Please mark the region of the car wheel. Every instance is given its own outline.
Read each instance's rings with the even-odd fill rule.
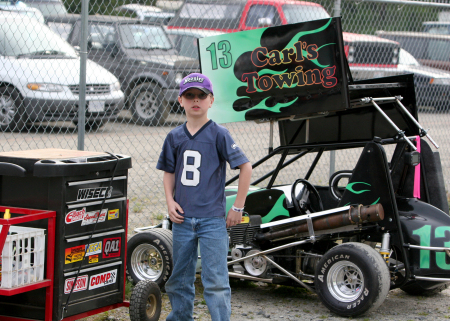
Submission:
[[[155,228],[149,231],[139,233],[134,235],[129,239],[127,247],[127,266],[126,271],[128,280],[135,284],[142,280],[150,280],[154,282],[161,288],[165,285],[173,269],[173,250],[172,231],[167,229]]]
[[[385,299],[390,288],[390,276],[388,268],[385,262],[379,253],[369,245],[351,242],[336,246],[324,254],[317,266],[315,277],[315,283],[317,294],[325,306],[334,313],[346,317],[359,315],[370,311],[380,306]]]
[[[85,131],[89,132],[91,131],[95,131],[97,130],[105,124],[107,122],[104,120],[96,120],[94,121],[87,121],[85,124]],[[78,126],[78,121],[73,121],[74,126]]]
[[[132,292],[130,300],[129,313],[131,321],[158,321],[161,313],[162,300],[161,297],[161,292],[158,286],[155,282],[148,280],[140,281],[134,288]]]
[[[134,88],[130,95],[130,109],[133,121],[140,125],[152,126],[163,125],[169,114],[170,110],[170,106],[163,98],[163,93],[161,87],[152,83],[144,83]]]
[[[19,132],[25,128],[25,123],[26,115],[21,100],[19,93],[14,88],[10,87],[0,87],[0,127],[2,131],[12,131]]]

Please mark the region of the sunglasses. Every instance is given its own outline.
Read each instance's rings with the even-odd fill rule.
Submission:
[[[202,100],[206,99],[209,95],[210,94],[203,93],[203,92],[199,94],[196,94],[189,92],[185,93],[183,95],[186,99],[191,100],[195,99],[195,97],[198,97],[198,99]]]

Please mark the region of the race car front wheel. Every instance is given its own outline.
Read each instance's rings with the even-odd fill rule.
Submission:
[[[326,252],[319,262],[316,270],[315,281],[316,290],[319,297],[325,306],[333,312],[341,316],[357,316],[375,309],[380,306],[385,299],[390,287],[390,276],[388,268],[385,262],[379,253],[371,247],[365,244],[352,242],[339,245]]]
[[[127,247],[127,266],[126,271],[128,280],[135,284],[142,280],[150,280],[154,282],[161,288],[165,285],[173,269],[173,250],[172,231],[167,229],[155,228],[149,231],[139,233],[134,235],[129,239]]]

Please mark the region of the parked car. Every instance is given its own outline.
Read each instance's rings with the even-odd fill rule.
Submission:
[[[23,2],[27,4],[28,6],[36,8],[40,10],[44,16],[45,17],[49,16],[50,15],[67,14],[68,12],[63,3],[62,0],[20,0]]]
[[[173,18],[175,14],[172,12],[166,12],[159,8],[153,6],[149,6],[137,4],[125,4],[114,9],[120,13],[126,14],[133,18],[136,18],[142,21],[145,21],[153,23],[157,23],[167,25],[171,18]]]
[[[29,7],[24,3],[20,1],[15,2],[15,3],[7,1],[8,2],[0,2],[0,11],[7,11],[19,13],[25,16],[36,19],[37,20],[42,23],[44,23],[44,17],[42,13],[41,13],[39,9],[31,7]]]
[[[195,29],[221,31],[226,33],[272,26],[296,23],[331,18],[323,6],[312,2],[289,0],[225,0],[218,3],[214,0],[186,0],[181,8],[167,26],[168,29]],[[398,62],[399,43],[393,41],[389,41],[374,36],[343,32],[343,39],[348,60],[351,65],[368,64],[382,66],[395,66]]]
[[[418,107],[425,108],[434,108],[434,110],[445,111],[450,110],[450,72],[422,65],[408,52],[404,49],[400,49],[399,60],[399,64],[394,68],[369,67],[365,66],[351,66],[350,68],[352,75],[355,80],[359,80],[371,78],[376,78],[406,74],[414,74],[414,80],[416,95],[416,103]]]
[[[80,70],[80,59],[75,49],[44,25],[35,20],[13,13],[0,13],[0,66],[0,130],[5,131],[19,131],[28,123],[47,121],[72,121],[77,125],[78,121]],[[91,130],[97,129],[110,119],[115,119],[123,106],[124,96],[117,78],[97,64],[91,61],[87,61],[86,87],[86,129]]]
[[[429,21],[427,22],[423,22],[424,29],[423,31],[428,33],[435,34],[446,35],[450,35],[450,21]]]
[[[179,84],[183,77],[192,72],[198,71],[198,61],[187,57],[179,56],[177,52],[162,26],[146,23],[136,19],[113,16],[88,16],[88,57],[113,73],[120,80],[126,99],[126,107],[130,109],[133,120],[137,123],[143,125],[162,125],[168,116],[172,108],[177,107],[177,101]],[[47,17],[47,23],[69,23],[73,26],[67,41],[74,46],[80,46],[81,32],[81,16],[61,16]]]
[[[399,42],[400,46],[412,54],[421,64],[432,67],[447,70],[445,71],[450,71],[450,35],[433,34],[426,32],[416,32],[394,31],[380,31],[375,32],[377,36]]]
[[[205,37],[213,36],[223,34],[223,32],[197,29],[166,29],[168,35],[171,40],[174,44],[176,49],[180,55],[193,58],[195,59],[199,59],[198,52],[198,39]]]

